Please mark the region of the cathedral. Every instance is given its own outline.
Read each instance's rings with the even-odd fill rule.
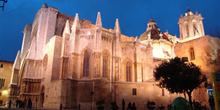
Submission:
[[[137,110],[142,110],[147,109],[147,102],[152,101],[156,103],[155,107],[164,106],[166,110],[168,105],[177,97],[184,96],[183,94],[171,94],[165,89],[158,87],[154,79],[153,74],[154,69],[161,61],[168,60],[177,56],[181,58],[188,58],[188,61],[194,63],[200,67],[203,74],[207,76],[209,82],[211,83],[211,74],[216,71],[218,67],[211,62],[217,59],[218,50],[220,49],[220,39],[205,35],[203,25],[203,17],[198,12],[194,13],[188,9],[185,13],[185,16],[181,15],[178,22],[180,31],[180,38],[171,35],[167,32],[161,32],[155,21],[151,18],[146,26],[146,31],[138,37],[130,37],[122,34],[120,30],[119,20],[116,19],[114,29],[107,29],[102,27],[101,12],[97,13],[96,23],[92,25],[91,21],[84,19],[80,20],[77,12],[74,17],[59,12],[57,8],[47,6],[47,4],[43,4],[42,8],[37,12],[32,24],[26,24],[24,30],[23,41],[21,49],[17,54],[12,70],[9,99],[14,102],[18,99],[22,100],[30,98],[38,108],[43,108],[58,109],[61,103],[63,108],[72,109],[78,109],[80,104],[81,110],[96,109],[96,102],[100,101],[104,101],[103,105],[106,109],[110,109],[110,103],[115,101],[120,110],[122,107],[122,101],[124,98],[126,107],[129,102],[136,104]],[[191,98],[195,101],[200,102],[208,107],[208,99],[210,91],[206,88],[202,87],[194,91]]]

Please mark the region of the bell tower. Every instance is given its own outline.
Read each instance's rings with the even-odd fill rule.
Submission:
[[[193,13],[189,8],[188,6],[188,10],[185,12],[185,16],[182,15],[182,13],[179,19],[179,23],[178,21],[180,32],[180,36],[181,42],[183,42],[195,39],[201,37],[205,35],[204,32],[203,22],[202,20],[204,19],[201,14],[198,14],[197,10],[195,14],[193,14]]]

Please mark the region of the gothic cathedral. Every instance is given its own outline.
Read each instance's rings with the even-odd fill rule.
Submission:
[[[203,17],[198,12],[194,13],[188,9],[184,16],[181,15],[178,22],[180,30],[180,38],[170,35],[168,32],[162,33],[154,20],[150,19],[146,26],[147,28],[140,37],[129,37],[122,34],[120,30],[119,20],[116,19],[114,29],[107,29],[102,27],[101,12],[97,14],[96,24],[91,24],[91,22],[85,19],[81,20],[76,12],[74,17],[58,12],[58,8],[49,7],[44,3],[42,7],[37,13],[32,24],[27,24],[24,29],[23,43],[20,51],[18,51],[12,70],[12,80],[10,84],[10,94],[9,98],[13,101],[18,99],[22,100],[30,98],[39,108],[45,108],[58,109],[61,103],[64,108],[72,109],[77,109],[80,103],[81,109],[86,110],[92,108],[96,109],[96,102],[104,100],[104,104],[105,108],[110,108],[110,102],[116,102],[120,109],[122,108],[121,100],[124,99],[126,104],[135,102],[138,110],[146,109],[146,105],[147,101],[154,101],[157,107],[163,105],[167,110],[167,105],[172,103],[175,98],[180,96],[184,97],[184,94],[171,94],[165,89],[159,88],[153,77],[154,67],[164,60],[168,60],[177,56],[181,58],[186,56],[189,62],[192,62],[201,67],[201,72],[208,77],[208,81],[211,82],[211,75],[217,68],[210,62],[215,60],[220,46],[220,39],[205,35],[203,25]],[[208,92],[207,88],[201,88],[193,92],[193,98],[195,101],[202,102],[202,104],[208,106]]]

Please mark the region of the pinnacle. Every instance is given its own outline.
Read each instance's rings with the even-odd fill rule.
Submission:
[[[98,27],[102,27],[101,15],[100,12],[98,12],[96,22],[96,26]]]
[[[119,20],[117,18],[116,20],[114,29],[115,31],[120,33],[120,31]]]
[[[46,3],[45,2],[42,6],[42,8],[48,8],[48,7]]]

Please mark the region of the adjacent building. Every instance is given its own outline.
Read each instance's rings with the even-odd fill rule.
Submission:
[[[11,76],[12,72],[13,62],[5,61],[0,60],[0,106],[6,106],[6,105],[8,101],[8,97],[9,95],[8,96],[9,89],[9,85],[11,80]]]

